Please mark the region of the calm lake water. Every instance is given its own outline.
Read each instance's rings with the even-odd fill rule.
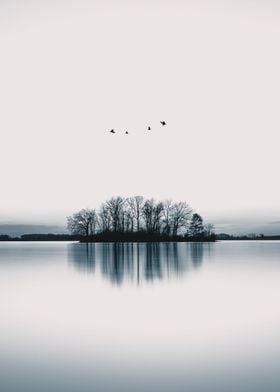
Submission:
[[[93,244],[63,243],[0,243],[0,390],[4,392],[79,391],[130,391],[181,391],[214,392],[225,391],[280,392],[280,242],[237,242],[158,244]]]

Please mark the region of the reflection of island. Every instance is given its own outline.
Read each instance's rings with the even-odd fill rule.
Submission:
[[[199,243],[91,243],[89,244],[79,243],[69,244],[68,251],[68,258],[69,262],[79,269],[87,273],[94,272],[99,269],[102,275],[108,279],[113,283],[120,284],[126,279],[131,281],[135,281],[139,284],[143,281],[150,281],[159,280],[176,276],[180,276],[187,271],[202,265],[204,253],[211,251],[211,244]]]

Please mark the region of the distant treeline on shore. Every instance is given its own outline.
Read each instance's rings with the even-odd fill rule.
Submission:
[[[80,236],[64,234],[53,234],[49,233],[51,234],[25,234],[20,236],[14,237],[7,235],[0,235],[0,241],[52,241],[79,241],[81,237]]]
[[[257,234],[253,233],[245,235],[231,235],[224,233],[219,233],[221,234],[217,234],[216,236],[218,240],[252,240],[280,240],[280,235],[271,235]]]
[[[75,213],[71,216],[67,218],[67,223],[68,229],[72,235],[77,235],[81,236],[83,242],[124,242],[131,241],[140,242],[163,241],[214,241],[216,238],[213,224],[204,224],[202,217],[197,213],[185,202],[172,202],[171,200],[157,201],[153,199],[146,199],[141,196],[126,198],[118,196],[105,201],[98,210],[94,209],[83,209]]]

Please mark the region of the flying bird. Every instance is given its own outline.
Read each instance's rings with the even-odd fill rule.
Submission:
[[[161,126],[165,126],[166,124],[166,122],[165,121],[161,121],[159,122],[163,125]]]
[[[125,134],[128,134],[128,131],[126,131]]]
[[[148,130],[151,130],[151,128],[152,127],[148,126]]]
[[[116,132],[115,133],[114,129],[113,129],[109,132],[115,134]]]

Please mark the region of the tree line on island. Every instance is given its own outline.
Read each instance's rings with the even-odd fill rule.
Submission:
[[[93,209],[83,209],[75,213],[67,218],[67,225],[68,229],[72,235],[80,236],[82,241],[88,242],[93,241],[166,241],[170,240],[183,241],[213,241],[216,239],[213,224],[204,224],[202,217],[197,213],[185,202],[172,202],[171,200],[157,201],[153,199],[146,199],[141,196],[126,198],[118,196],[105,201],[101,206],[99,210]]]

